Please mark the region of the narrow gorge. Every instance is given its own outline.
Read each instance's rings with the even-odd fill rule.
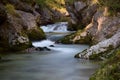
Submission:
[[[120,0],[113,1],[115,0],[107,0],[109,1],[103,0],[2,0],[0,2],[0,59],[0,79],[3,80],[61,80],[119,80],[120,78],[120,49],[120,9]]]

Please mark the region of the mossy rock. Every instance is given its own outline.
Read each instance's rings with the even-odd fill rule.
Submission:
[[[28,43],[23,43],[22,45],[22,43],[18,45],[13,45],[15,46],[10,47],[10,51],[21,51],[26,49],[32,46],[32,43],[30,42]]]
[[[87,35],[88,36],[81,37],[83,36],[80,36],[81,34],[84,30],[79,30],[76,32],[66,36],[57,42],[59,42],[65,44],[73,44],[71,43],[78,44],[91,44],[91,37]],[[75,40],[73,39],[77,37],[80,37],[80,38],[81,39],[77,39]]]
[[[36,28],[38,29],[33,29],[28,32],[28,36],[30,40],[34,41],[41,40],[46,38],[45,34],[41,28]]]
[[[102,60],[101,57],[101,55],[99,54],[93,54],[89,56],[89,59],[92,60]]]
[[[74,43],[70,40],[73,39],[74,35],[74,33],[73,33],[69,35],[68,35],[61,39],[56,42],[66,44],[71,44]]]

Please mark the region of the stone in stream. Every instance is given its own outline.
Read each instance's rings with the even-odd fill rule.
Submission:
[[[38,47],[34,49],[37,51],[46,51],[44,50],[50,51],[50,49],[46,47]]]
[[[43,47],[44,50],[50,51],[52,49],[46,48],[48,47]]]
[[[28,52],[41,51],[50,51],[52,50],[46,47],[31,47],[27,49],[22,51],[23,52]]]
[[[49,47],[56,47],[54,45],[50,45]]]

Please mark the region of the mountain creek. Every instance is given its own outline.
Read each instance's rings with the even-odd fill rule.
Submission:
[[[49,51],[39,51],[26,53],[22,52],[18,52],[10,54],[7,54],[2,56],[2,60],[0,62],[0,80],[89,80],[90,76],[99,68],[99,66],[98,62],[82,59],[78,59],[74,58],[74,56],[75,54],[80,52],[89,47],[88,45],[78,44],[59,44],[54,41],[56,41],[60,39],[66,35],[72,33],[71,31],[67,31],[67,27],[66,22],[61,22],[63,23],[57,23],[52,25],[42,26],[43,31],[46,32],[47,39],[45,40],[32,42],[33,46],[38,47],[47,47],[51,50]]]

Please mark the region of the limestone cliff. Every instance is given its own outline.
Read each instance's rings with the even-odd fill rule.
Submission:
[[[79,20],[77,21],[81,22],[85,22],[86,27],[82,30],[80,30],[73,34],[66,37],[61,41],[64,43],[88,43],[92,45],[94,45],[89,48],[89,49],[85,50],[88,52],[83,51],[84,54],[81,55],[84,56],[88,58],[90,55],[95,54],[101,53],[105,52],[109,50],[109,46],[110,47],[114,49],[116,48],[120,45],[119,41],[120,25],[120,18],[119,11],[114,14],[115,15],[110,15],[110,13],[108,7],[102,7],[97,3],[99,2],[93,2],[93,0],[89,1],[91,0],[81,1],[83,0],[78,0],[73,2],[75,8],[75,4],[79,4],[78,8],[77,9],[81,8],[83,5],[84,3],[84,5],[88,3],[89,3],[87,7],[88,8],[92,6],[90,5],[97,5],[97,7],[95,7],[95,9],[89,11],[88,9],[87,12],[88,10],[87,15],[91,17],[88,19],[83,19],[87,17],[88,16],[85,16]],[[76,14],[78,15],[82,15],[82,11],[83,12],[86,11],[84,8],[81,12],[81,13],[77,12]],[[94,13],[92,15],[88,14],[90,13]],[[73,19],[75,19],[72,16],[70,17]],[[76,25],[79,25],[77,22]],[[71,13],[74,14],[75,16],[75,13]],[[81,3],[81,7],[80,5]],[[72,9],[71,11],[73,11]],[[76,27],[75,25],[74,27]]]
[[[69,15],[65,7],[65,1],[63,0],[36,0],[38,4],[36,5],[35,5],[37,13],[38,11],[40,15],[40,24],[45,24],[43,25],[50,24],[56,22],[63,21],[67,21],[68,19],[67,15],[68,16]]]
[[[119,6],[120,1],[118,0],[117,1],[111,0],[72,0],[71,2],[68,0],[66,0],[67,6],[66,6],[68,10],[71,17],[70,25],[71,24],[73,24],[72,29],[74,30],[77,28],[74,28],[82,24],[83,29],[76,32],[72,34],[67,36],[63,39],[62,38],[61,42],[66,43],[76,43],[91,44],[91,46],[87,49],[75,55],[76,58],[90,59],[95,60],[104,60],[105,62],[102,66],[90,79],[91,80],[116,80],[120,79],[119,74],[120,76],[119,67],[120,59],[119,61],[120,39],[120,10],[119,12],[120,6]],[[70,28],[71,30],[71,27]]]
[[[75,30],[82,29],[91,22],[93,16],[97,10],[98,6],[97,4],[92,2],[92,0],[84,0],[86,1],[82,0],[70,0],[72,1],[68,0],[65,0],[66,4],[66,8],[68,11],[71,18],[70,22],[69,20],[69,25],[68,29],[71,30]]]

